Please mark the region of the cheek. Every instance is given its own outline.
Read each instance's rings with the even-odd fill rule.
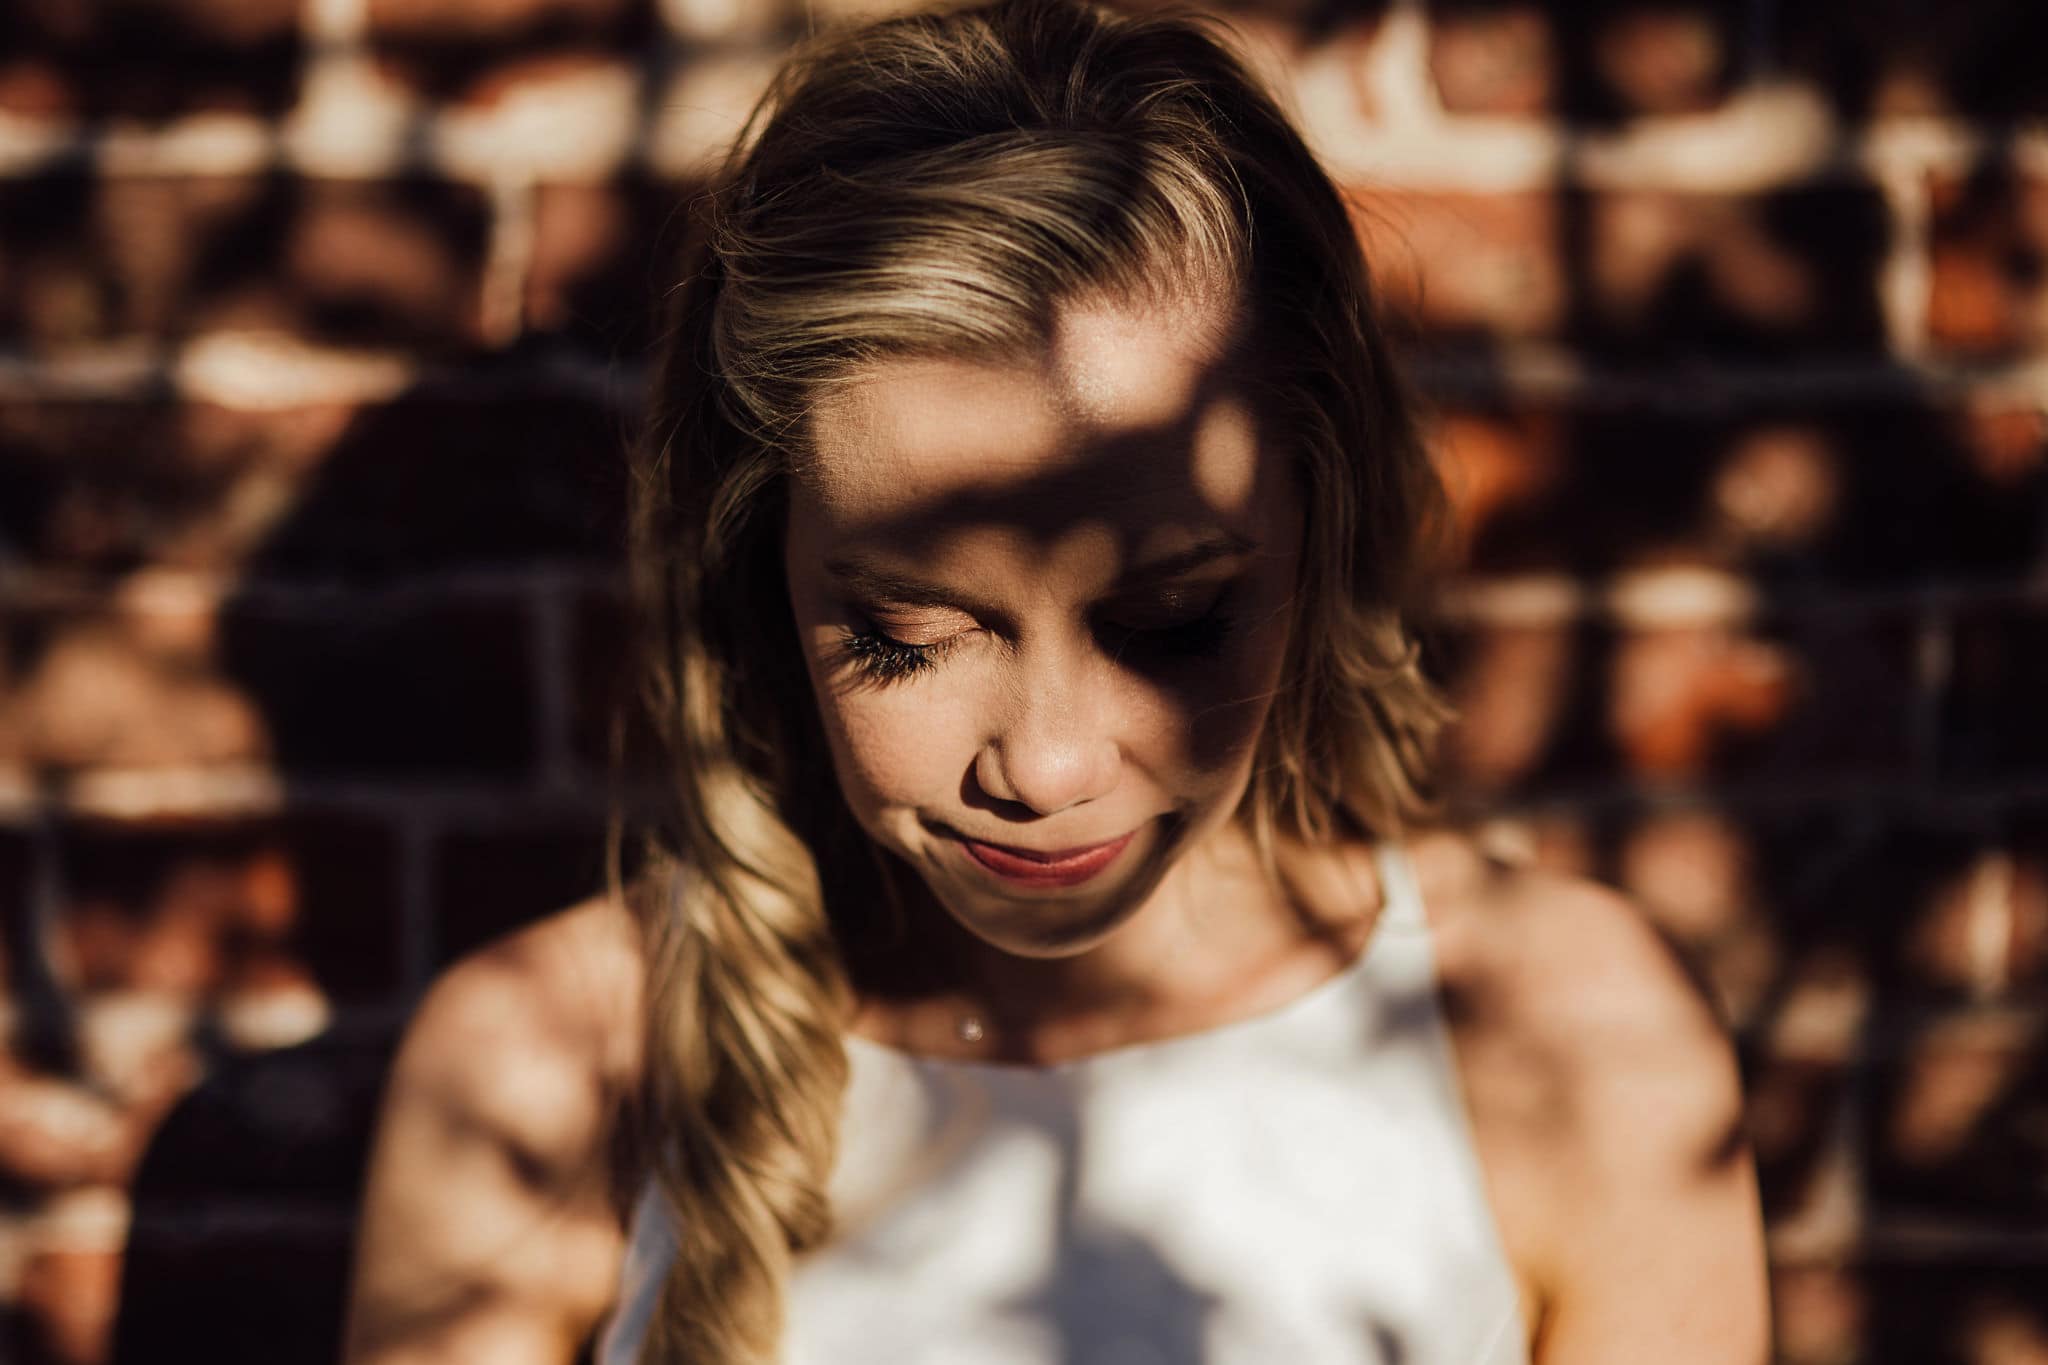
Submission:
[[[1196,711],[1188,730],[1191,762],[1204,771],[1233,776],[1248,764],[1270,713],[1285,647],[1285,631],[1276,638],[1264,637],[1231,661],[1233,666],[1220,671],[1221,694]]]
[[[842,794],[852,812],[874,833],[870,820],[888,807],[928,808],[956,791],[971,755],[960,757],[944,705],[907,705],[902,699],[871,691],[836,694],[821,689],[820,712]]]
[[[1185,796],[1204,800],[1212,788],[1219,790],[1240,783],[1263,732],[1281,674],[1288,633],[1284,621],[1271,621],[1253,628],[1216,658],[1178,670],[1178,677],[1151,683],[1143,710],[1142,730],[1149,738],[1150,766]]]

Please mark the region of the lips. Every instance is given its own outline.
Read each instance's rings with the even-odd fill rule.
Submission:
[[[1007,881],[1022,885],[1048,887],[1077,885],[1092,878],[1109,866],[1132,840],[1136,830],[1114,840],[1095,845],[1051,851],[1032,850],[986,843],[963,836],[955,837],[969,857],[982,867]]]

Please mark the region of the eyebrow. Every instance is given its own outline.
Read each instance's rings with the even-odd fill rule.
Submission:
[[[823,569],[844,588],[869,599],[912,605],[948,608],[972,615],[992,614],[987,603],[896,570],[866,554],[850,553],[827,559]],[[1251,554],[1260,547],[1257,541],[1229,532],[1215,532],[1184,549],[1134,567],[1120,575],[1112,590],[1125,593],[1182,576],[1216,561]]]

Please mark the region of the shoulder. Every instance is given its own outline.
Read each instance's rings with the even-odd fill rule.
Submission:
[[[1463,991],[1476,1009],[1552,1051],[1560,1064],[1600,1065],[1631,1039],[1689,1055],[1697,1063],[1714,1067],[1727,1053],[1727,1030],[1705,981],[1694,964],[1634,900],[1602,884],[1488,856],[1465,838],[1440,834],[1418,844],[1416,859],[1445,986]]]
[[[557,913],[471,953],[445,971],[426,994],[408,1026],[392,1068],[370,1161],[351,1294],[347,1359],[354,1363],[483,1357],[522,1362],[567,1359],[613,1298],[622,1243],[614,1153],[621,1109],[637,1064],[639,970],[634,929],[625,909],[595,900]]]
[[[1683,955],[1634,901],[1599,884],[1487,858],[1462,839],[1426,840],[1416,859],[1438,955],[1439,977],[1477,1124],[1491,1132],[1489,1168],[1513,1210],[1515,1240],[1547,1302],[1546,1361],[1609,1358],[1617,1350],[1681,1361],[1746,1359],[1762,1349],[1766,1318],[1761,1225],[1734,1046],[1711,994]]]
[[[643,971],[638,931],[627,909],[611,898],[600,897],[560,910],[480,947],[448,968],[426,994],[409,1033],[414,1043],[487,1043],[529,1048],[547,1056],[576,1061],[594,1073],[623,1079],[638,1061],[632,1024],[638,1016]]]
[[[410,1025],[393,1072],[392,1090],[408,1087],[416,1103],[438,1105],[451,1121],[500,1144],[508,1158],[561,1192],[588,1182],[601,1182],[620,1226],[627,1220],[637,1177],[627,1121],[641,1075],[643,966],[639,929],[627,907],[610,897],[597,897],[553,913],[478,948],[448,968],[426,994]]]
[[[1740,1116],[1740,1081],[1730,1034],[1704,981],[1693,965],[1635,901],[1601,884],[1488,857],[1464,839],[1438,835],[1419,846],[1416,859],[1437,952],[1439,983],[1465,1042],[1518,1057],[1528,1075],[1541,1078],[1551,1127],[1560,1140],[1590,1150],[1647,1139],[1728,1143]]]

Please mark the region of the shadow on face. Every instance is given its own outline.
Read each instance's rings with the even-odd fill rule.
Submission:
[[[843,795],[864,830],[918,869],[949,908],[1028,905],[1041,928],[1055,899],[1098,928],[1157,884],[1177,855],[1224,824],[1243,796],[1252,755],[1287,657],[1303,518],[1288,461],[1246,396],[1243,328],[1211,304],[1070,306],[1042,354],[1021,359],[905,358],[872,365],[820,405],[792,491],[784,561],[793,611]],[[989,872],[959,850],[988,844],[1038,857],[1100,846],[1132,834],[1137,847],[1106,875],[1055,894]],[[992,912],[972,915],[971,927],[997,927]]]

